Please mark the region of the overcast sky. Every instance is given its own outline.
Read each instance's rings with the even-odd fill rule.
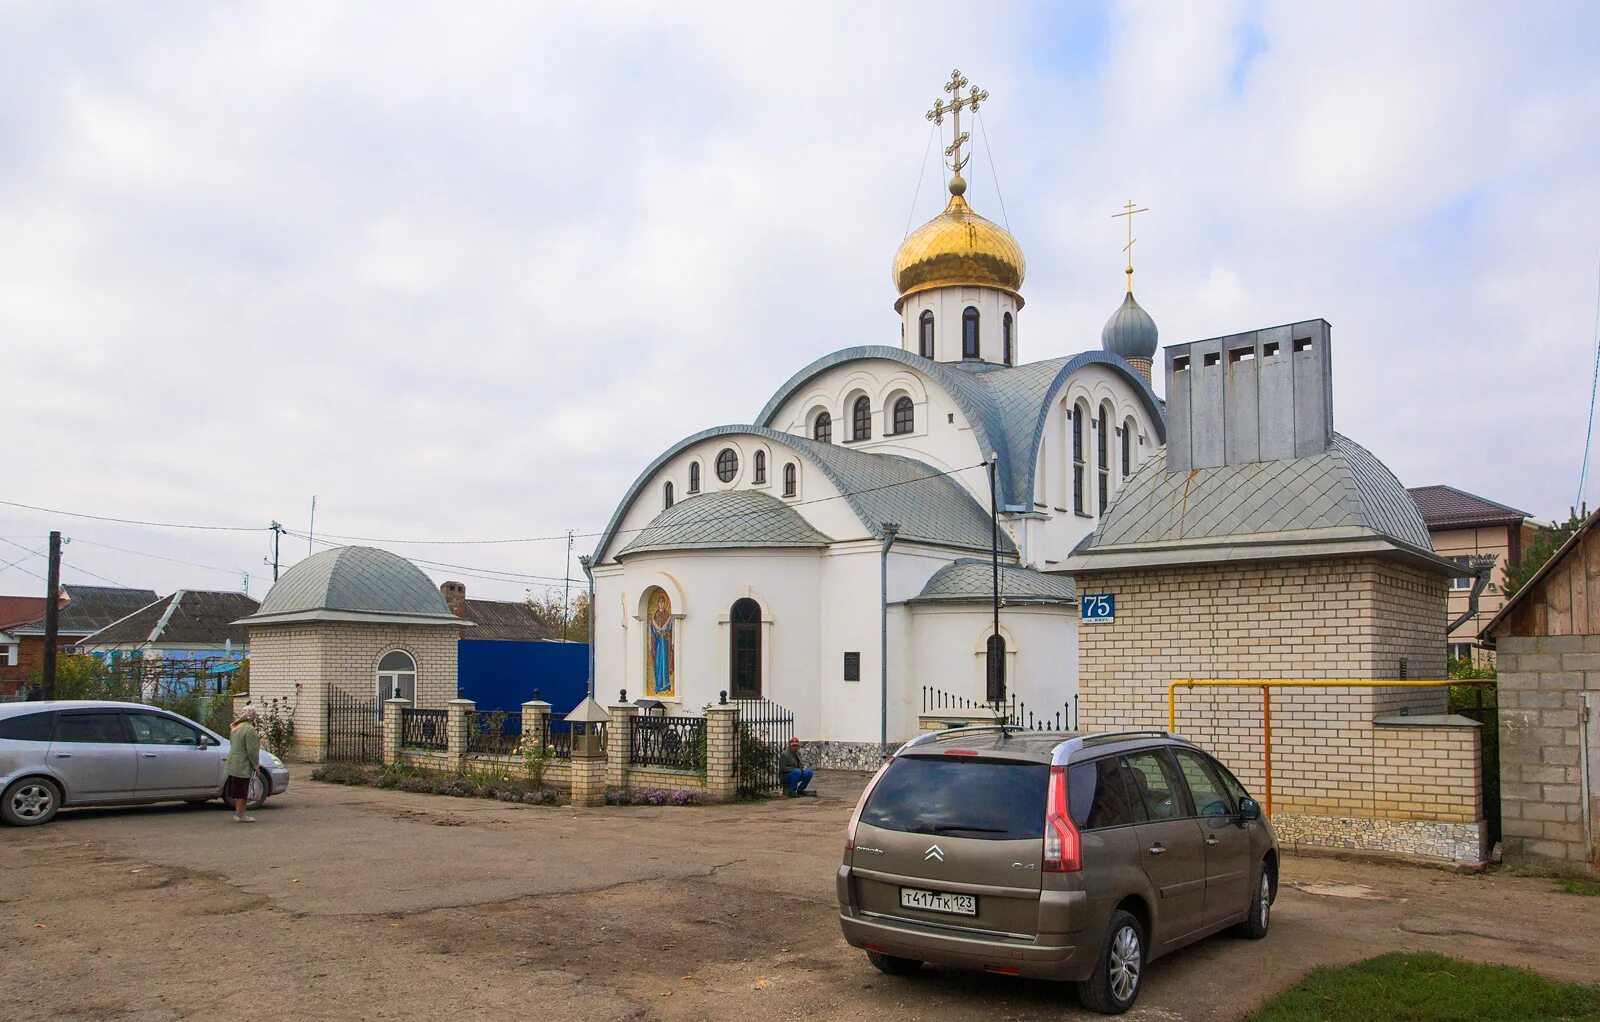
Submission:
[[[1336,428],[1372,449],[1409,485],[1448,482],[1550,519],[1574,502],[1589,402],[1600,253],[1600,17],[1592,4],[932,4],[352,4],[0,3],[0,499],[110,517],[304,530],[314,493],[318,535],[467,540],[579,533],[582,553],[637,473],[668,444],[709,424],[748,422],[783,379],[816,356],[847,345],[899,342],[888,263],[906,229],[939,211],[942,179],[924,117],[954,65],[991,93],[969,179],[974,207],[1013,230],[1029,259],[1020,353],[1028,361],[1098,347],[1101,324],[1122,299],[1120,204],[1139,200],[1136,291],[1167,344],[1320,316],[1333,323]],[[154,587],[266,590],[268,533],[156,529],[1,509],[0,593],[41,593],[45,532],[68,534],[65,580]],[[484,546],[377,544],[477,572],[563,576],[565,541]],[[463,577],[473,594],[516,599],[539,579],[495,581],[431,567],[434,578]],[[305,540],[284,540],[285,563],[306,556]]]

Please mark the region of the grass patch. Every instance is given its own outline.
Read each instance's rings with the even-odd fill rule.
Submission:
[[[1383,1019],[1398,1022],[1490,1022],[1494,1020],[1553,1022],[1557,1020],[1600,1019],[1600,988],[1550,980],[1527,971],[1503,966],[1478,964],[1432,953],[1385,955],[1345,967],[1314,970],[1293,988],[1246,1017],[1246,1022],[1354,1022],[1358,1020]]]
[[[1566,876],[1555,878],[1554,882],[1560,890],[1569,894],[1593,897],[1600,897],[1600,881],[1579,877]]]

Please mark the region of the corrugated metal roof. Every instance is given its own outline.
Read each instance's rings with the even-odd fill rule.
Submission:
[[[630,487],[596,546],[595,563],[602,563],[608,557],[623,516],[655,473],[681,451],[708,438],[741,434],[761,437],[795,452],[819,469],[838,490],[871,536],[881,537],[881,522],[897,522],[901,527],[900,540],[978,551],[990,548],[990,514],[961,484],[926,463],[895,455],[869,453],[841,446],[823,444],[762,426],[730,425],[707,429],[678,442],[653,461]],[[1000,538],[1002,552],[1015,553],[1015,547],[1003,531]]]
[[[465,600],[466,608],[465,619],[473,622],[475,626],[466,637],[476,640],[527,641],[544,641],[559,638],[556,634],[531,606],[525,603],[476,599]]]
[[[421,570],[404,557],[372,547],[350,546],[325,550],[294,564],[271,588],[255,614],[245,620],[249,623],[263,623],[259,619],[282,619],[287,615],[304,615],[317,610],[460,622],[451,612],[441,593]]]
[[[1427,528],[1405,490],[1382,463],[1359,445],[1336,433],[1331,449],[1315,456],[1168,473],[1159,451],[1124,484],[1095,532],[1088,537],[1061,568],[1068,571],[1092,570],[1099,564],[1135,565],[1151,551],[1166,551],[1160,561],[1192,563],[1236,558],[1247,545],[1281,548],[1285,556],[1307,556],[1312,543],[1322,555],[1342,544],[1365,544],[1375,537],[1419,555],[1427,563],[1447,564],[1433,555]]]
[[[815,529],[796,510],[768,494],[751,490],[729,490],[687,497],[662,512],[618,553],[618,557],[651,551],[738,547],[764,547],[823,548],[831,541]]]
[[[1408,493],[1416,505],[1425,523],[1431,528],[1469,527],[1479,525],[1513,524],[1529,518],[1527,513],[1448,485],[1430,485],[1408,489]]]
[[[931,576],[919,594],[908,602],[917,603],[944,602],[990,602],[993,597],[993,562],[972,558],[962,558],[940,569]],[[1009,605],[1034,604],[1071,604],[1077,601],[1077,588],[1073,579],[1064,575],[1042,573],[1030,568],[1013,565],[1000,565],[1000,593],[1002,601]]]
[[[1076,371],[1091,365],[1102,365],[1122,375],[1138,394],[1155,425],[1156,440],[1165,441],[1165,419],[1161,402],[1138,372],[1119,356],[1099,349],[1012,367],[986,362],[940,363],[895,347],[874,345],[849,348],[826,355],[797,372],[775,393],[757,417],[757,423],[769,427],[783,405],[815,377],[833,367],[856,360],[879,358],[907,364],[943,388],[963,411],[985,458],[991,451],[1001,454],[998,481],[1003,505],[1031,509],[1034,475],[1049,410],[1056,396]]]

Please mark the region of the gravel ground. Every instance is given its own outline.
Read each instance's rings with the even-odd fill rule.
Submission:
[[[1048,983],[934,970],[905,981],[879,975],[839,937],[832,891],[844,826],[863,779],[852,774],[820,774],[821,798],[725,807],[564,809],[321,785],[298,769],[290,792],[268,804],[254,825],[235,825],[221,808],[181,806],[68,812],[43,829],[0,829],[0,1014],[9,1019],[169,1020],[502,1019],[1056,1019],[1080,1015],[1068,988]],[[1153,964],[1134,1019],[1234,1019],[1314,968],[1396,950],[1429,950],[1529,967],[1556,978],[1593,982],[1600,974],[1600,901],[1558,893],[1548,881],[1502,875],[1460,875],[1424,867],[1288,856],[1272,934],[1262,943],[1217,937]]]

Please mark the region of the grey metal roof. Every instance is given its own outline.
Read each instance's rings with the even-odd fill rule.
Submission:
[[[1331,555],[1342,551],[1403,552],[1431,568],[1459,571],[1459,567],[1432,554],[1428,531],[1411,499],[1394,475],[1366,449],[1336,433],[1331,449],[1320,455],[1180,472],[1166,472],[1161,451],[1134,474],[1114,500],[1098,529],[1083,541],[1061,568],[1073,572],[1168,563],[1203,563],[1229,559]]]
[[[158,600],[160,596],[153,590],[66,584],[62,586],[69,600],[58,609],[58,630],[61,635],[86,636]],[[9,629],[15,635],[44,635],[44,617]]]
[[[690,496],[665,510],[618,552],[618,557],[650,551],[737,547],[768,547],[823,548],[831,541],[815,529],[794,509],[768,494],[753,490],[729,490]]]
[[[1113,313],[1102,329],[1102,347],[1124,358],[1134,357],[1153,358],[1158,348],[1159,331],[1152,317],[1138,304],[1130,290],[1121,306]]]
[[[378,548],[351,546],[325,550],[296,563],[272,586],[256,613],[242,620],[248,624],[282,623],[293,620],[343,620],[402,619],[415,623],[442,623],[471,626],[451,613],[445,599],[426,574],[404,557]]]
[[[901,525],[900,542],[916,542],[973,551],[986,551],[990,544],[991,525],[989,512],[958,482],[925,463],[896,455],[878,454],[821,443],[762,426],[728,425],[706,429],[673,445],[650,464],[628,490],[596,546],[594,563],[602,563],[610,551],[623,517],[654,474],[682,450],[708,438],[730,435],[758,436],[794,452],[814,465],[841,493],[870,536],[881,537],[881,522],[894,522]],[[1002,530],[1000,538],[1001,552],[1015,553],[1015,547]]]
[[[1165,442],[1165,418],[1162,404],[1148,384],[1122,357],[1102,349],[1011,367],[985,362],[942,363],[930,360],[897,347],[870,345],[844,349],[819,358],[792,376],[765,405],[756,422],[769,427],[782,406],[821,372],[856,359],[883,358],[910,366],[944,389],[967,417],[983,454],[1000,453],[998,480],[1002,505],[1031,510],[1034,474],[1049,410],[1054,398],[1075,372],[1088,365],[1103,365],[1121,374],[1136,391],[1154,422],[1158,441]]]
[[[990,602],[993,597],[993,577],[992,562],[975,558],[962,558],[936,571],[910,603],[954,602]],[[1078,596],[1075,581],[1066,575],[1044,573],[1030,568],[1013,565],[1000,565],[1000,596],[1006,605],[1039,604],[1075,604]]]

